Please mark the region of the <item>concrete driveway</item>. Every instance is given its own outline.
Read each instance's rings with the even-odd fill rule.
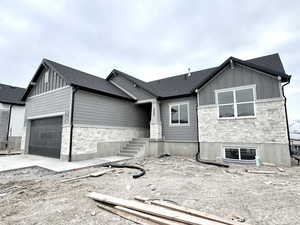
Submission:
[[[40,167],[57,172],[63,172],[71,170],[83,168],[100,165],[104,163],[112,162],[117,162],[127,160],[131,158],[120,156],[113,156],[101,158],[97,158],[88,160],[71,162],[67,162],[57,159],[40,156],[32,155],[25,155],[21,155],[1,156],[0,159],[0,172],[36,166]]]

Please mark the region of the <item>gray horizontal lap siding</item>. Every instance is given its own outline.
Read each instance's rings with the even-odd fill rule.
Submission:
[[[142,100],[154,98],[152,95],[143,89],[139,87],[138,86],[134,87],[134,83],[119,75],[114,77],[110,80],[127,91],[131,94],[135,96],[138,100]]]
[[[267,76],[258,72],[239,65],[235,65],[234,69],[230,69],[228,66],[223,73],[222,73],[199,91],[199,105],[206,105],[215,104],[215,90],[234,87],[241,86],[256,84],[256,91],[257,99],[263,99],[280,97],[279,81],[276,79]]]
[[[24,118],[33,117],[39,117],[44,115],[55,114],[63,112],[64,116],[63,120],[66,125],[69,121],[69,116],[70,104],[72,87],[66,87],[65,88],[59,89],[52,92],[46,93],[42,94],[44,95],[35,96],[28,98],[27,98],[25,110],[26,117]]]
[[[162,134],[164,139],[166,140],[187,141],[197,141],[197,119],[196,110],[197,100],[196,96],[192,96],[190,97],[180,98],[169,100],[167,100],[161,101],[161,112],[162,130]],[[169,104],[179,103],[180,102],[189,102],[189,114],[190,122],[189,126],[170,126],[169,109]]]
[[[44,69],[36,82],[36,84],[29,94],[29,96],[33,96],[36,95],[49,91],[63,87],[67,85],[64,79],[63,79],[56,73],[51,69],[49,67],[49,79],[47,83],[45,83],[45,74],[46,70]]]
[[[79,91],[75,93],[74,104],[74,124],[80,124],[96,126],[104,126],[127,127],[139,127],[144,128],[149,127],[149,115],[144,108],[132,102],[127,101],[112,97],[90,93],[85,91]]]

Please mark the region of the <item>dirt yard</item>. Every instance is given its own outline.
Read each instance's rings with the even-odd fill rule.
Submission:
[[[228,218],[240,218],[245,219],[247,223],[261,225],[294,225],[299,224],[300,201],[300,167],[285,168],[285,172],[281,172],[271,167],[264,167],[260,169],[276,171],[276,174],[267,175],[246,173],[245,168],[255,170],[254,166],[233,165],[229,169],[200,164],[190,159],[175,157],[168,157],[161,159],[150,159],[138,162],[146,169],[146,175],[135,180],[131,177],[138,171],[129,169],[118,169],[110,174],[106,174],[101,177],[83,179],[67,183],[61,183],[63,179],[84,175],[95,171],[104,170],[104,168],[90,168],[66,173],[58,174],[39,168],[24,169],[10,172],[0,173],[0,224],[22,225],[73,224],[109,224],[118,225],[125,224],[135,224],[98,208],[95,202],[85,196],[90,190],[122,198],[132,199],[136,195],[157,199],[166,199],[174,201],[185,206]]]

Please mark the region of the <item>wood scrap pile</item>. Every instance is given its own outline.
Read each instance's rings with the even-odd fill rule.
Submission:
[[[153,200],[145,198],[139,197],[135,197],[135,200],[127,200],[106,195],[94,192],[90,192],[87,196],[92,199],[98,202],[98,207],[117,215],[121,216],[121,217],[139,224],[148,225],[185,225],[183,224],[200,225],[246,225],[246,224],[219,217],[202,212],[165,201],[161,200]]]

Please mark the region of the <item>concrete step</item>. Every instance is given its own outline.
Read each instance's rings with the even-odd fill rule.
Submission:
[[[137,150],[127,149],[124,148],[119,152],[124,153],[130,153],[135,154],[139,152]]]
[[[131,154],[135,155],[138,154],[138,151],[122,150],[121,149],[120,153]]]
[[[120,156],[130,157],[134,157],[135,155],[134,154],[122,153],[117,154]]]
[[[149,141],[149,138],[134,138],[131,140],[136,141]]]
[[[125,146],[128,147],[126,146],[134,147],[140,147],[140,148],[144,146],[144,144],[143,143],[129,142],[130,143]]]
[[[142,148],[138,147],[125,146],[123,149],[133,150],[138,151]]]

